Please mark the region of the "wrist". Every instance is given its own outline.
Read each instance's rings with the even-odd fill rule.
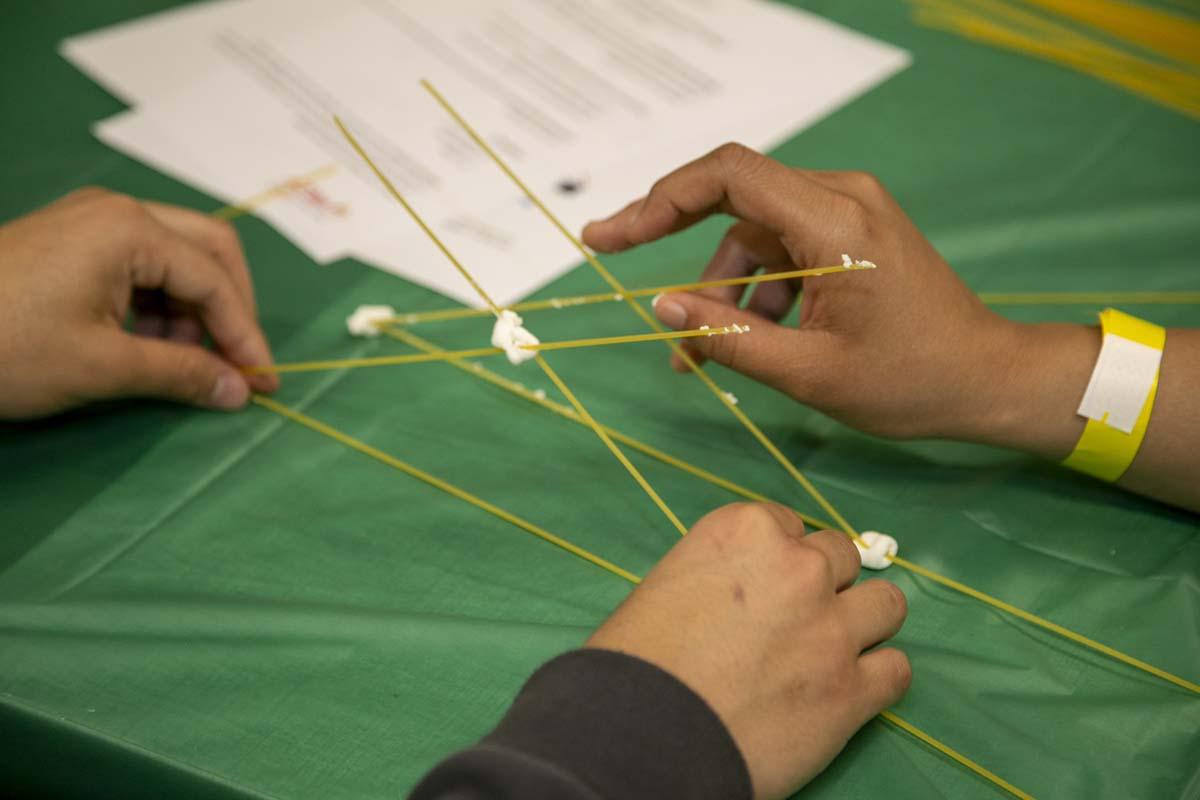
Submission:
[[[971,385],[977,389],[955,420],[951,438],[1020,450],[1058,461],[1070,454],[1082,433],[1085,422],[1076,412],[1097,359],[1101,341],[1098,327],[1072,324],[1026,324],[1000,320],[973,365]]]

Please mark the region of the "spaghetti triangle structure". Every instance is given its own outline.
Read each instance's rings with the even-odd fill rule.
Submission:
[[[625,448],[684,472],[745,499],[769,502],[769,497],[655,447],[596,419],[539,349],[532,359],[567,402],[562,404],[486,368],[473,359],[490,354],[493,348],[451,352],[410,332],[408,325],[490,314],[499,318],[502,311],[486,290],[375,163],[343,121],[335,118],[335,125],[378,180],[487,306],[485,313],[467,309],[396,315],[380,326],[381,332],[417,350],[417,355],[304,363],[295,370],[373,365],[353,362],[399,363],[441,362],[592,431],[679,535],[685,535],[688,528],[625,453]],[[837,528],[859,543],[860,533],[818,488],[738,405],[736,400],[680,347],[676,336],[664,330],[636,298],[650,295],[654,289],[628,289],[561,221],[429,81],[420,84],[488,158],[503,172],[555,229],[569,241],[610,291],[605,293],[555,301],[538,301],[512,306],[518,310],[563,309],[595,302],[623,302],[651,333],[580,342],[600,344],[661,339],[697,377],[703,385],[823,513],[827,520],[797,509],[806,522],[820,528]],[[496,517],[634,586],[642,577],[471,492],[286,405],[266,397],[255,396],[256,405],[370,457]],[[908,559],[892,555],[891,564],[985,605],[992,611],[1010,616],[1187,692],[1187,700],[1200,699],[1200,684],[1162,669]],[[1032,798],[1031,794],[891,711],[883,711],[880,719],[977,775],[1012,797]],[[1157,293],[1142,298],[1146,302],[1198,302],[1200,293]],[[1035,293],[996,298],[996,302],[1054,303],[1053,296]],[[233,215],[280,193],[270,189],[260,197],[218,213]],[[1096,297],[1083,294],[1063,302],[1090,302]],[[817,275],[843,271],[848,267],[828,267]],[[700,284],[678,284],[666,289],[675,290]]]

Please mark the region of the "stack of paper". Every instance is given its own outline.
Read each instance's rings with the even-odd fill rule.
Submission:
[[[336,3],[297,3],[292,0],[213,0],[66,40],[62,51],[68,59],[134,108],[95,126],[101,140],[232,205],[258,197],[255,210],[320,263],[352,256],[473,305],[479,301],[343,142],[331,118],[339,114],[404,194],[502,305],[513,302],[569,269],[579,257],[546,223],[417,83],[427,77],[574,229],[638,196],[662,173],[730,139],[767,150],[908,65],[908,54],[807,13],[759,0],[525,0],[503,4],[484,0],[341,0]]]

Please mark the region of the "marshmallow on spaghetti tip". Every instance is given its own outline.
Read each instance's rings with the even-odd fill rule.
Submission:
[[[859,552],[863,567],[874,570],[883,570],[892,564],[890,558],[898,553],[898,543],[895,538],[875,531],[865,531],[860,536],[861,540],[866,543],[866,547],[856,541],[855,545]]]
[[[395,317],[395,311],[391,306],[383,305],[361,305],[348,317],[346,322],[348,331],[352,335],[360,337],[377,337],[381,331],[381,324],[390,320]]]
[[[513,311],[505,309],[500,312],[493,329],[491,340],[492,346],[503,349],[510,363],[517,365],[536,357],[538,351],[525,349],[524,345],[539,345],[539,339],[523,327],[523,319]]]
[[[853,260],[848,254],[844,253],[841,255],[842,261],[842,265],[845,267],[877,268],[877,265],[873,262],[866,260]]]

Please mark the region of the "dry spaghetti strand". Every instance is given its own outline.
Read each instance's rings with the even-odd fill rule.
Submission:
[[[548,531],[458,487],[286,405],[267,397],[255,394],[251,398],[253,402],[261,407],[335,440],[404,473],[510,523],[523,530],[635,585],[641,582],[640,577]]]
[[[228,205],[211,212],[211,216],[224,220],[231,220],[250,213],[274,199],[303,189],[328,177],[337,171],[336,164],[328,164],[308,173],[294,177],[236,204]]]
[[[1164,305],[1183,305],[1200,304],[1200,291],[1180,291],[1085,292],[1014,292],[1010,293],[988,292],[978,294],[983,303],[991,305],[1036,305],[1053,304],[1072,305],[1077,304],[1102,306],[1107,305],[1141,304]]]
[[[890,559],[894,564],[1016,617],[1104,655],[1194,693],[1200,694],[1200,685],[1176,675],[1031,613],[1011,604],[897,556]]]
[[[458,260],[409,203],[366,152],[357,139],[336,114],[333,119],[340,132],[357,154],[368,166],[388,192],[405,210],[411,218],[437,247],[482,300],[483,300],[494,315],[499,316],[500,310],[490,296]]]
[[[935,739],[890,711],[886,710],[881,712],[879,716],[884,720],[911,735],[918,740],[974,772],[1015,797],[1025,800],[1035,800],[1032,796],[997,775],[964,755]]]
[[[423,363],[446,360],[450,358],[472,358],[498,355],[504,353],[499,348],[488,347],[436,354],[406,354],[402,355],[305,361],[246,367],[241,370],[244,375],[312,372],[339,369],[350,369]]]

